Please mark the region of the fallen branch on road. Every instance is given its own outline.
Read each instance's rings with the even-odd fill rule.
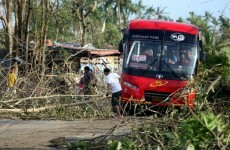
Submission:
[[[13,102],[24,101],[38,99],[44,99],[58,97],[60,98],[65,97],[102,97],[102,95],[48,95],[50,96],[45,96],[33,97],[29,97],[18,99],[13,99],[5,101],[0,101],[0,103],[6,103]]]
[[[31,112],[40,112],[48,109],[52,109],[60,106],[65,107],[78,106],[76,105],[88,104],[96,101],[94,100],[88,100],[90,101],[86,101],[77,103],[66,104],[58,105],[52,105],[38,108],[24,109],[26,110],[22,109],[0,109],[0,113],[5,113],[9,112],[14,113]]]

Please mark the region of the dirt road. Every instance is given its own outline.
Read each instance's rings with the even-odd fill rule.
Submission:
[[[120,124],[120,120],[113,118],[105,120],[90,120],[68,121],[59,121],[49,120],[51,121],[43,120],[9,120],[3,119],[5,120],[0,120],[0,149],[9,149],[7,148],[14,149],[54,149],[49,147],[50,143],[49,141],[60,137],[71,137],[88,138],[95,137],[106,134],[110,129],[116,125],[120,125],[115,131],[114,134],[121,134],[125,132],[129,132],[131,128],[130,124],[127,122],[132,122],[132,127],[135,123],[135,120],[130,120],[126,122],[121,126]]]

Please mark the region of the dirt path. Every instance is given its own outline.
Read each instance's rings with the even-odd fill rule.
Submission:
[[[49,147],[50,144],[49,141],[60,137],[73,137],[88,138],[95,137],[106,134],[113,126],[119,125],[121,121],[117,119],[113,119],[101,120],[90,120],[68,121],[56,121],[50,120],[52,121],[32,120],[0,120],[0,149],[8,148],[17,149],[54,149]],[[135,123],[136,119],[132,120],[129,119],[129,121],[125,121],[125,123],[118,128],[113,134],[121,134],[125,132],[129,132],[131,128]],[[131,126],[129,122],[133,122]]]

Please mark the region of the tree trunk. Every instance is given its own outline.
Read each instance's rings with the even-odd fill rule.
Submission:
[[[83,6],[83,8],[79,9],[81,21],[82,29],[82,34],[81,45],[84,46],[86,42],[86,38],[85,40],[86,36],[86,28],[87,30],[86,22],[86,18],[87,18],[89,14],[93,13],[97,6],[97,1],[95,1],[95,3],[92,9],[91,9],[87,12],[86,13],[84,7],[86,6]]]
[[[7,23],[6,26],[7,24],[6,29],[6,47],[9,53],[10,57],[11,58],[12,58],[13,52],[13,34],[12,19],[12,0],[5,0],[7,12],[6,13],[6,19]]]
[[[45,70],[45,61],[46,57],[45,53],[46,47],[46,41],[48,29],[49,17],[50,17],[49,12],[50,14],[49,8],[50,0],[46,0],[45,6],[46,10],[45,12],[46,12],[43,19],[45,20],[45,22],[43,30],[42,45],[41,43],[42,47],[42,74],[44,74]]]
[[[26,0],[17,0],[17,22],[15,23],[18,23],[17,26],[16,30],[17,38],[16,37],[17,43],[16,41],[17,45],[14,46],[17,46],[17,50],[19,50],[21,54],[25,53],[23,52],[24,42],[22,36],[23,38],[23,27],[24,15],[26,3]]]
[[[15,21],[14,26],[14,36],[13,41],[14,45],[13,43],[13,49],[17,50],[16,51],[16,55],[17,57],[19,53],[18,53],[20,49],[19,49],[18,45],[19,47],[18,34],[18,14],[17,9],[18,11],[17,7],[15,8],[17,13],[14,13],[14,20],[15,18],[14,23]],[[14,1],[13,4],[13,6],[18,6],[17,1]]]
[[[84,11],[82,8],[80,11],[81,17],[82,23],[81,21],[82,27],[82,31],[81,44],[83,47],[85,44],[85,37],[86,29],[85,20]]]
[[[40,46],[39,44],[40,42],[40,37],[39,32],[40,34],[40,28],[37,26],[39,26],[38,23],[38,19],[40,19],[36,16],[36,12],[34,13],[33,11],[32,16],[32,22],[34,25],[34,33],[32,33],[34,36],[34,43],[33,52],[34,50],[33,59],[33,63],[36,67],[38,65],[35,65],[39,63],[37,62],[41,62],[41,57],[40,52],[41,54],[40,48],[39,50]],[[37,6],[33,4],[34,10],[37,9]]]
[[[28,3],[29,3],[28,6],[29,6],[27,15],[26,20],[26,26],[25,41],[25,60],[27,63],[25,66],[25,73],[27,76],[28,72],[28,61],[29,63],[28,59],[29,45],[29,31],[30,33],[29,29],[29,25],[31,14],[31,10],[33,6],[32,3],[33,5],[33,0],[29,0]]]
[[[118,15],[119,23],[119,28],[121,24],[121,18],[120,5],[120,0],[117,0],[118,8],[117,6],[118,11]]]
[[[42,18],[41,25],[40,34],[41,32],[40,37],[40,41],[39,39],[40,43],[40,47],[38,48],[43,49],[44,45],[42,44],[44,43],[43,39],[43,35],[42,34],[44,30],[45,22],[45,1],[47,0],[42,0],[42,16],[41,14]]]
[[[56,22],[55,35],[55,41],[58,41],[59,31],[59,26],[60,22],[59,15],[59,0],[57,0],[56,14],[55,15]]]
[[[64,39],[64,34],[63,36],[65,29],[66,28],[62,27],[61,34],[61,40],[63,43]]]
[[[57,42],[58,41],[59,31],[59,22],[56,22],[55,33],[55,41]]]

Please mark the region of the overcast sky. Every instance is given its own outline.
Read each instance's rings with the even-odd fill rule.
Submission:
[[[169,17],[175,20],[179,18],[179,17],[186,18],[189,16],[189,12],[193,11],[198,15],[204,15],[205,13],[205,11],[209,11],[215,17],[219,17],[221,14],[229,18],[230,16],[230,0],[142,0],[144,5],[154,6],[152,7],[156,8],[158,6],[160,6],[162,8],[166,7],[165,8],[165,12],[167,12]],[[134,0],[137,1],[139,0]]]

